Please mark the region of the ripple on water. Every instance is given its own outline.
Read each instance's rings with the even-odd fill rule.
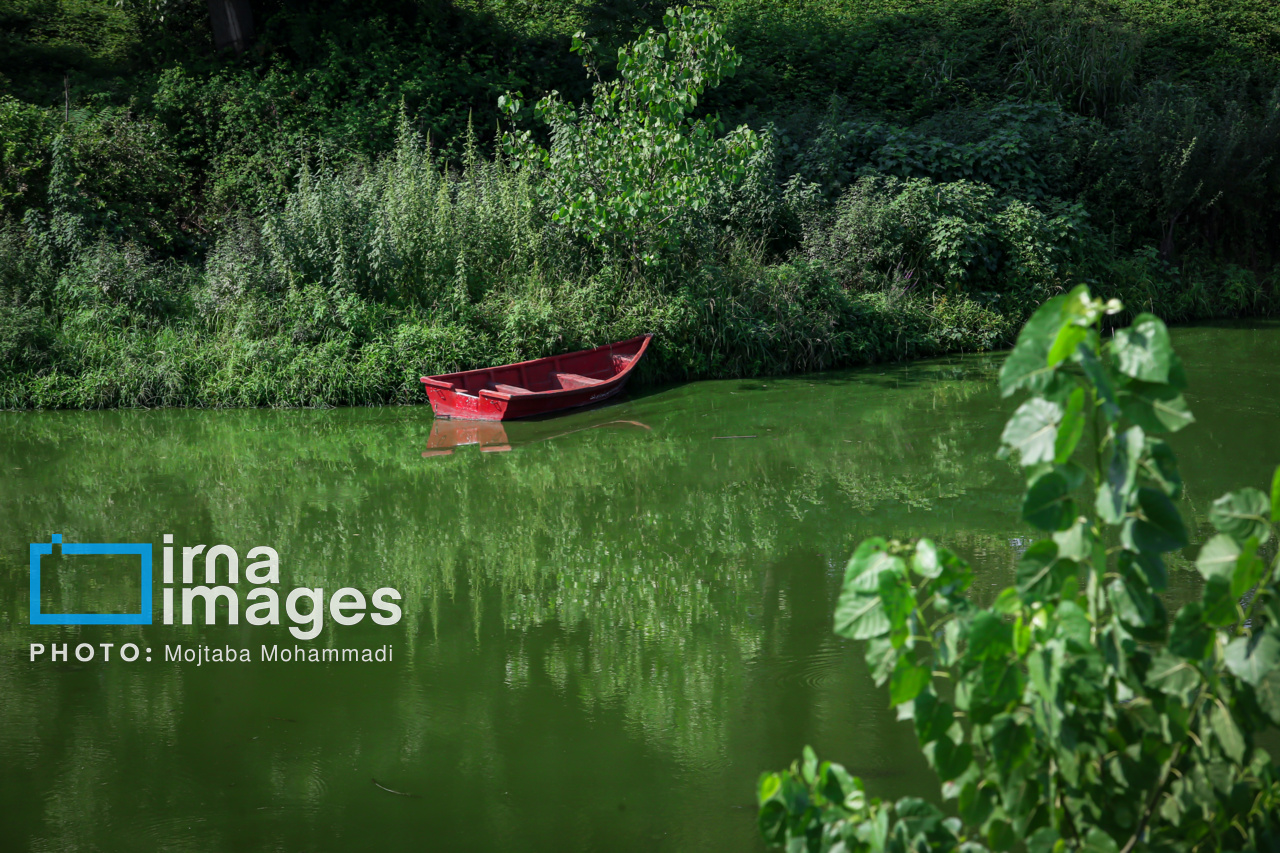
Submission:
[[[780,685],[802,684],[815,689],[824,688],[837,679],[842,671],[852,664],[848,656],[849,646],[836,640],[823,642],[816,650],[800,655],[773,655],[759,661],[758,665],[774,670],[773,678]]]

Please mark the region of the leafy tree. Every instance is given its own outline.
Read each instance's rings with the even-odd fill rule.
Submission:
[[[1004,427],[1002,453],[1016,455],[1027,476],[1022,518],[1050,535],[1024,552],[1015,583],[984,608],[965,597],[973,572],[957,555],[925,539],[911,544],[874,538],[863,542],[850,560],[835,615],[836,633],[867,642],[866,660],[903,720],[910,720],[955,816],[915,797],[888,804],[866,796],[863,784],[835,763],[820,762],[810,749],[788,770],[761,776],[759,825],[767,841],[797,851],[1007,850],[1023,842],[1029,851],[1280,850],[1280,774],[1257,738],[1280,721],[1280,558],[1269,568],[1259,553],[1280,516],[1280,470],[1270,495],[1249,487],[1216,500],[1209,516],[1219,532],[1201,547],[1195,566],[1204,577],[1203,594],[1170,619],[1159,595],[1167,583],[1162,554],[1188,546],[1188,532],[1176,506],[1183,487],[1170,446],[1154,435],[1181,429],[1194,420],[1182,395],[1186,378],[1163,321],[1147,313],[1105,340],[1100,332],[1103,316],[1121,310],[1117,301],[1104,304],[1082,286],[1043,305],[1025,326],[999,377],[1004,394],[1031,393]]]
[[[589,75],[596,77],[592,101],[575,109],[553,92],[536,104],[535,115],[551,127],[551,147],[539,147],[529,131],[504,134],[504,150],[522,165],[542,168],[546,178],[538,183],[542,198],[574,238],[603,242],[616,256],[650,265],[697,242],[727,201],[729,190],[746,176],[749,158],[762,144],[756,134],[744,125],[722,136],[718,116],[694,117],[701,93],[735,73],[740,59],[708,12],[687,8],[669,9],[663,18],[667,33],[650,29],[632,45],[618,49],[618,80],[602,80],[594,57],[595,41],[578,32],[571,48],[582,56]],[[519,95],[501,97],[499,107],[514,119],[523,107]]]

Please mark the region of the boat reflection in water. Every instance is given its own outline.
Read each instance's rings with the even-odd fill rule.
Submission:
[[[471,421],[436,419],[433,423],[427,445],[428,449],[422,453],[423,458],[453,454],[453,448],[475,444],[480,446],[481,452],[504,452],[512,449],[501,421]]]
[[[426,450],[422,452],[423,458],[450,455],[455,448],[471,445],[478,445],[481,452],[508,452],[513,449],[502,421],[449,420],[437,418],[433,423]],[[632,420],[612,420],[548,435],[533,435],[520,444],[529,444],[553,439],[587,430],[611,427],[630,427],[651,430],[646,424]]]

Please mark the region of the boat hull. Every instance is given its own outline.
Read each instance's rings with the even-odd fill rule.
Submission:
[[[621,393],[648,346],[652,336],[640,337],[588,350],[492,368],[421,378],[435,415],[440,418],[499,421],[540,416],[599,403]]]

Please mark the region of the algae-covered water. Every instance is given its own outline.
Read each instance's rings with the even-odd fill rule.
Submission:
[[[1034,534],[1017,518],[1021,483],[1012,465],[994,457],[1002,423],[1014,405],[995,390],[996,355],[782,379],[723,381],[636,392],[615,405],[545,421],[484,427],[433,422],[426,407],[313,411],[0,412],[0,851],[47,851],[590,851],[758,850],[753,786],[760,771],[788,765],[806,744],[864,776],[875,795],[937,794],[907,725],[896,722],[853,645],[832,636],[830,616],[846,556],[863,536],[930,536],[955,548],[979,567],[979,597],[1010,583],[1015,560]],[[1197,423],[1173,439],[1188,487],[1182,510],[1202,539],[1208,502],[1230,488],[1265,485],[1280,456],[1280,326],[1254,324],[1176,330]],[[75,555],[51,544],[55,533],[66,543],[150,543],[152,551],[152,625],[31,625],[30,543],[48,544],[37,594],[42,614],[138,614],[143,595],[139,556]],[[192,583],[182,583],[182,548],[227,545],[216,564],[226,585],[227,550],[238,555],[237,624],[231,625],[224,598],[209,626],[201,607],[184,626],[181,591],[204,581],[204,555],[194,557]],[[270,587],[280,602],[277,624],[250,624],[251,593]],[[266,546],[279,556],[275,582],[268,566],[249,571],[251,549]],[[305,595],[286,606],[294,589],[322,591],[318,626]],[[1194,593],[1194,575],[1177,573],[1172,596]],[[166,533],[176,554],[171,584],[163,570]],[[174,624],[164,624],[164,589],[175,589]]]

